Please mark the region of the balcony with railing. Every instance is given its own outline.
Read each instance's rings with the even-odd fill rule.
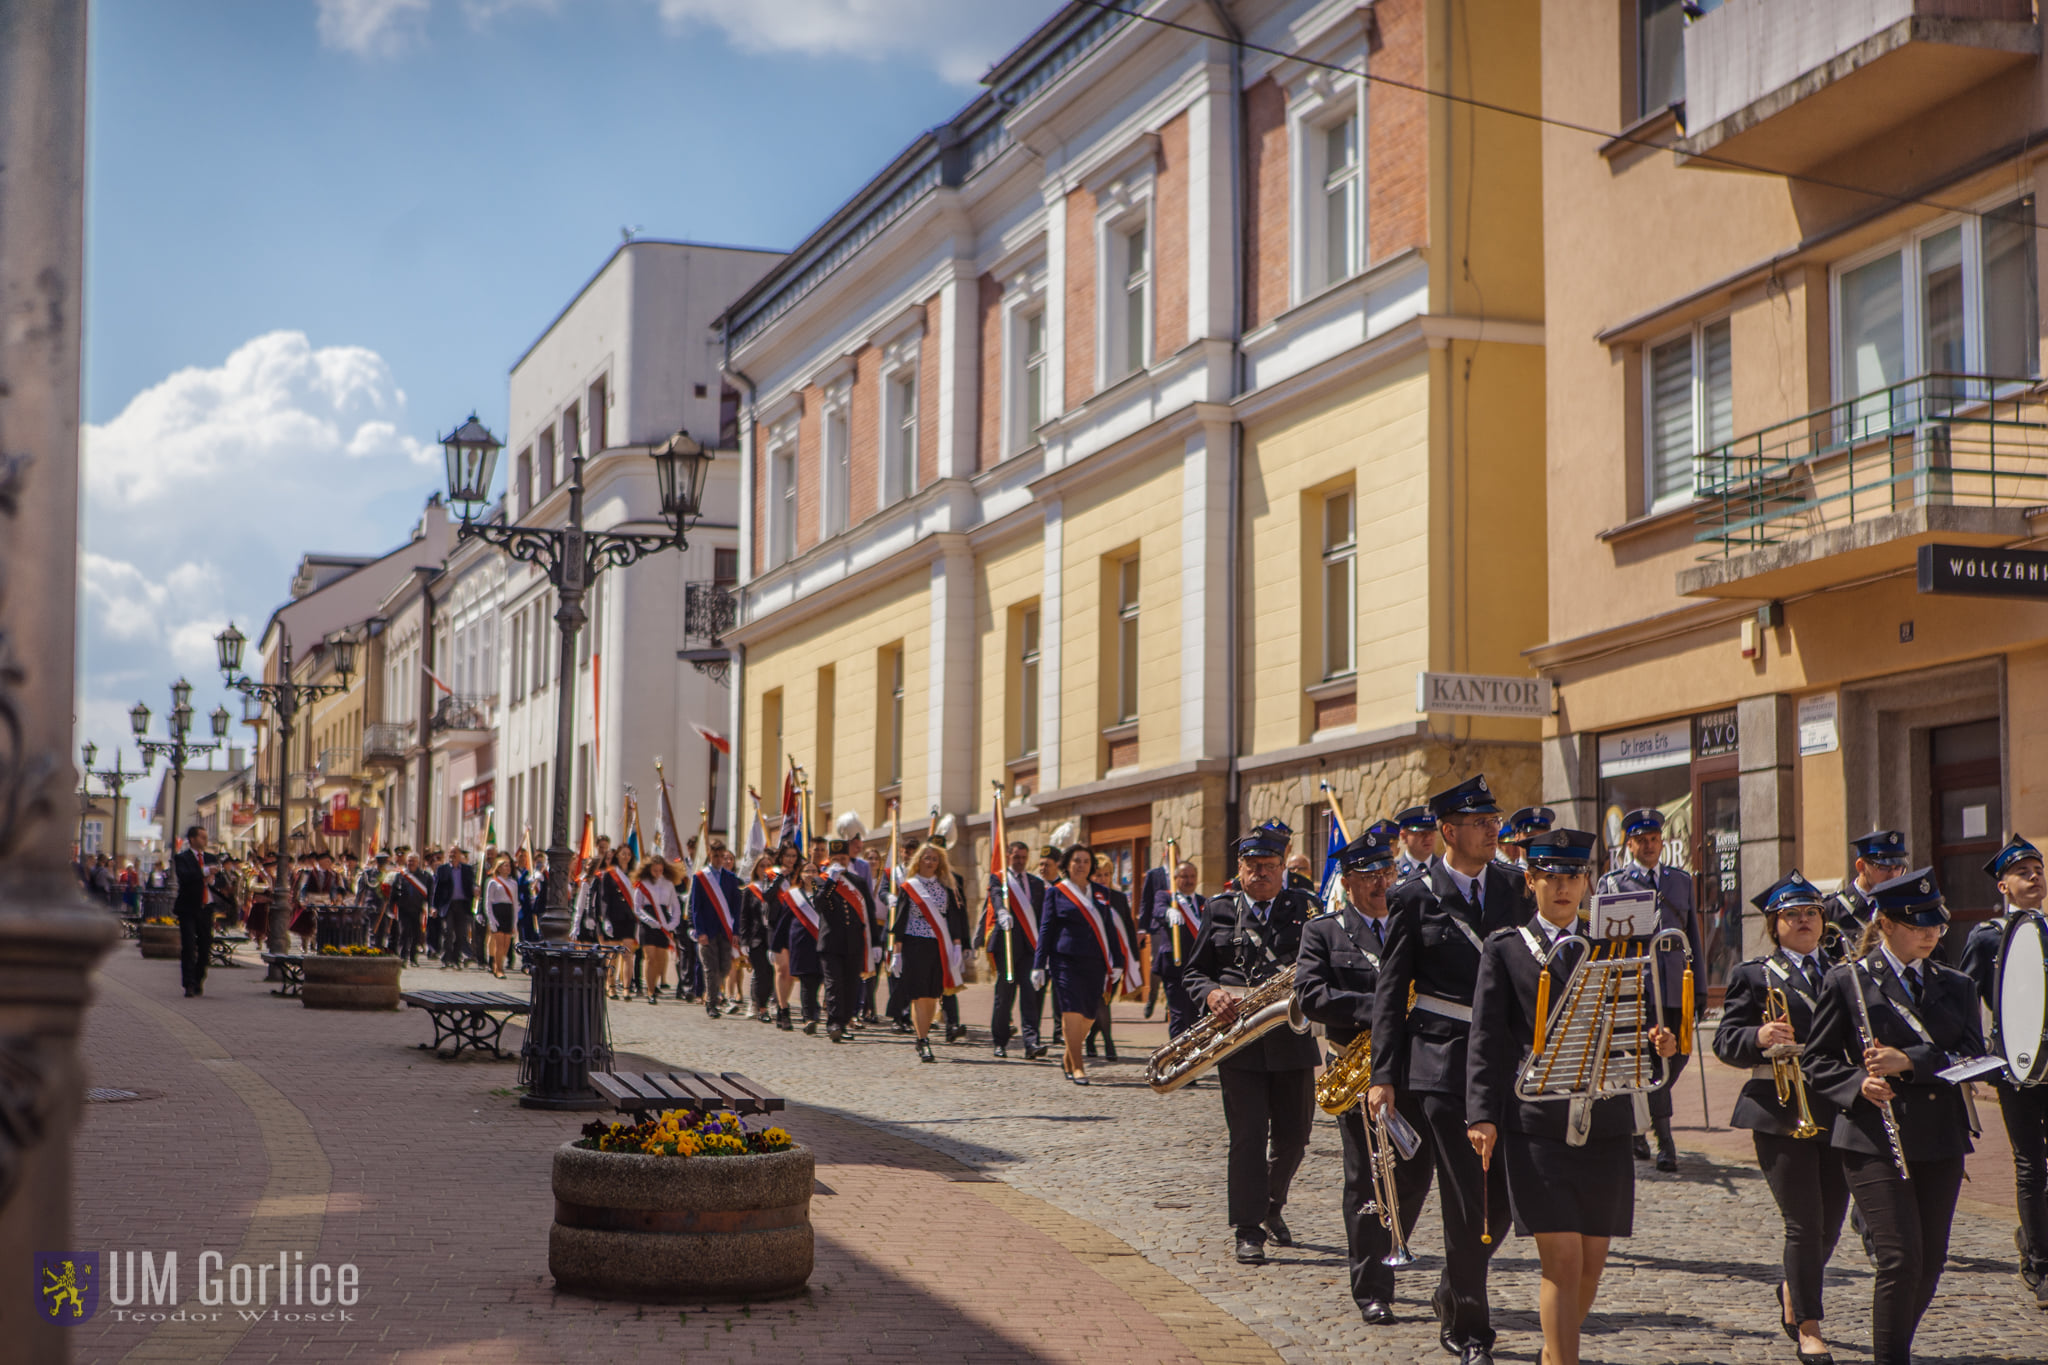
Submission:
[[[479,694],[448,693],[440,696],[430,722],[430,728],[435,742],[438,746],[457,748],[474,747],[488,741],[494,728],[495,697]]]
[[[1981,546],[2004,544],[2028,535],[2027,514],[2048,505],[2048,409],[2035,382],[1931,373],[1745,435],[1694,458],[1699,564],[1678,574],[1678,591],[1686,596],[1778,598],[1898,570],[1913,564],[1919,545],[1936,541]]]
[[[685,596],[684,647],[677,656],[721,685],[727,684],[730,654],[723,644],[723,636],[732,629],[737,619],[738,593],[730,584],[718,581],[686,583]]]
[[[389,768],[402,765],[411,749],[415,731],[413,725],[396,722],[376,722],[365,727],[362,749],[362,759],[365,766],[371,769]]]
[[[1807,168],[1912,119],[2016,66],[2038,59],[2041,49],[2034,0],[1731,0],[1689,22],[1685,30],[1685,137],[1680,155],[1704,154],[1787,171]]]
[[[317,761],[317,768],[321,781],[326,782],[353,777],[358,773],[361,750],[355,747],[330,747],[322,750]]]

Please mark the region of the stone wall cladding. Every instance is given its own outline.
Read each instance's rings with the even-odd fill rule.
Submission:
[[[1541,801],[1541,753],[1539,744],[1456,741],[1432,738],[1244,775],[1240,823],[1247,829],[1273,817],[1284,821],[1297,832],[1297,847],[1317,859],[1321,850],[1301,849],[1299,836],[1305,827],[1307,813],[1323,804],[1319,783],[1328,781],[1354,837],[1368,823],[1425,801],[1430,794],[1484,772],[1504,813]]]

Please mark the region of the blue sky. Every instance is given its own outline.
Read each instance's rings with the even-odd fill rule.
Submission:
[[[507,369],[631,227],[645,235],[767,247],[791,246],[913,137],[965,102],[985,65],[1054,10],[1053,0],[98,0],[94,7],[88,209],[86,508],[80,729],[107,753],[136,697],[162,712],[167,684],[183,671],[202,714],[220,698],[209,639],[230,615],[251,633],[281,598],[301,551],[378,552],[399,541],[441,477],[434,437],[474,409],[502,435]]]

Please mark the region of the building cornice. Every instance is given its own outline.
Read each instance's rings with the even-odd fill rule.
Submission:
[[[1523,651],[1523,656],[1545,673],[1577,667],[1622,651],[1718,627],[1754,614],[1757,604],[1754,600],[1729,599],[1698,603],[1587,634],[1544,643]]]

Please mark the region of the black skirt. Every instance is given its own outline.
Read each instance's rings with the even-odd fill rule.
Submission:
[[[489,931],[495,933],[514,933],[514,922],[517,908],[509,902],[498,902],[486,906],[489,923]]]
[[[637,941],[641,946],[667,948],[671,946],[670,937],[661,929],[636,919]]]
[[[607,905],[604,910],[605,935],[606,941],[634,941],[641,924],[629,906]]]
[[[1570,1231],[1585,1236],[1624,1237],[1631,1236],[1634,1198],[1634,1162],[1630,1136],[1594,1137],[1581,1147],[1572,1147],[1562,1139],[1506,1131],[1501,1133],[1499,1151],[1504,1160],[1514,1228],[1519,1236]]]
[[[900,941],[902,961],[901,987],[906,996],[913,999],[940,998],[944,993],[944,975],[938,939],[905,935]]]
[[[1056,953],[1051,954],[1048,985],[1053,995],[1057,1012],[1094,1016],[1101,1005],[1109,984],[1109,974],[1098,959],[1083,959]]]

